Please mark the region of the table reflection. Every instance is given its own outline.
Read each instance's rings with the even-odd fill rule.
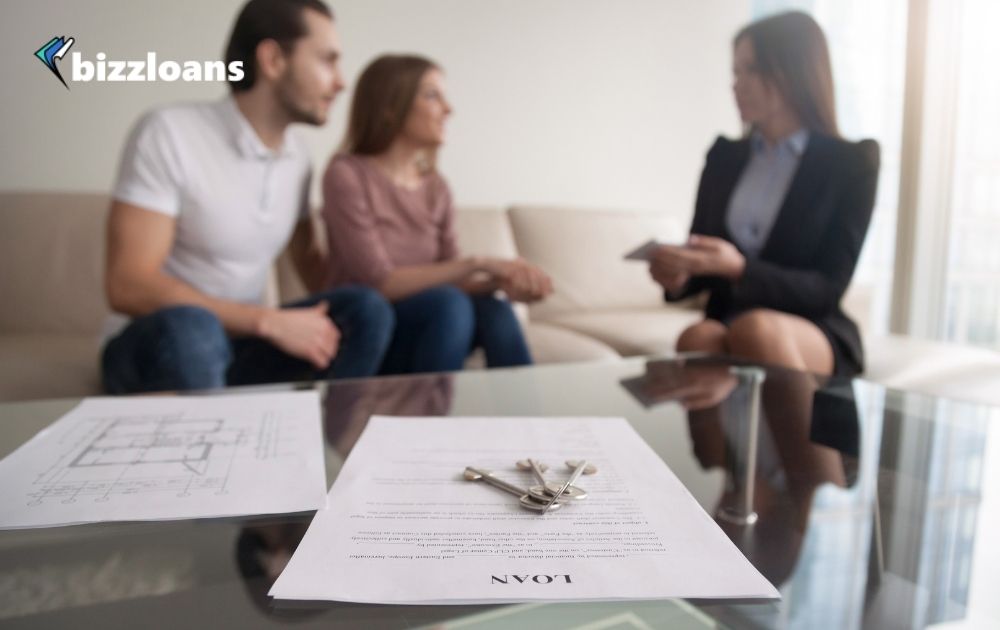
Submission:
[[[447,416],[452,404],[454,385],[454,374],[431,374],[423,376],[404,378],[385,378],[366,381],[347,382],[329,387],[324,403],[324,424],[326,441],[342,456],[346,457],[358,439],[371,415],[419,416]]]
[[[324,431],[327,444],[345,458],[360,436],[370,417],[374,415],[419,416],[447,416],[453,399],[454,376],[449,373],[406,378],[392,378],[345,382],[330,386],[323,400]],[[312,616],[322,611],[315,609],[275,608],[266,594],[284,569],[305,533],[310,519],[299,521],[249,525],[242,528],[236,542],[236,562],[249,596],[256,608],[269,614],[278,612],[282,616]]]
[[[702,388],[729,391],[728,395],[701,395],[694,401],[719,400],[717,404],[688,407],[688,426],[695,456],[703,469],[720,468],[726,473],[726,481],[714,512],[715,520],[754,565],[779,589],[795,569],[809,525],[809,518],[816,489],[824,483],[846,488],[853,475],[848,469],[856,470],[856,460],[829,445],[813,442],[810,438],[812,427],[857,422],[856,410],[851,419],[833,418],[823,413],[829,406],[813,404],[814,399],[821,390],[816,378],[802,374],[771,373],[761,386],[760,421],[756,438],[756,453],[749,453],[745,445],[754,443],[748,433],[750,383],[733,387],[731,376],[719,374],[719,366],[692,366],[692,371],[718,375],[700,377]],[[748,502],[758,517],[755,526],[741,525],[721,516],[728,510],[738,510],[747,487],[753,490]]]
[[[750,386],[731,372],[731,363],[711,356],[648,362],[644,374],[620,382],[648,410],[668,403],[685,407],[693,454],[701,468],[722,470],[726,479],[710,513],[738,548],[782,592],[783,600],[768,609],[737,605],[708,606],[713,616],[729,624],[789,628],[916,627],[962,619],[967,608],[978,511],[983,484],[982,464],[989,409],[981,406],[895,393],[861,383],[769,368],[761,388],[756,448],[751,451]],[[750,504],[759,517],[755,524],[741,525],[719,517],[727,510],[739,510],[751,488]]]

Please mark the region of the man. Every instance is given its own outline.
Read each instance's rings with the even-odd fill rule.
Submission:
[[[392,307],[374,291],[356,286],[321,293],[288,308],[270,308],[262,304],[270,266],[288,243],[298,271],[312,289],[325,270],[325,261],[315,243],[308,207],[311,166],[303,145],[288,130],[290,123],[324,124],[335,95],[345,87],[339,64],[340,45],[330,9],[320,0],[249,0],[237,18],[226,52],[226,62],[243,61],[244,79],[230,83],[232,95],[219,102],[161,108],[145,115],[133,130],[125,146],[108,222],[106,294],[113,311],[133,318],[128,324],[118,315],[120,332],[107,342],[102,357],[103,382],[108,393],[207,388],[308,378],[360,377],[375,374],[393,331]]]

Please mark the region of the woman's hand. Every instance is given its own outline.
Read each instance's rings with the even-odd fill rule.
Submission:
[[[520,258],[513,261],[507,261],[507,275],[500,278],[500,287],[512,301],[531,303],[542,300],[553,292],[552,282],[549,276],[539,268]]]
[[[652,363],[647,365],[646,377],[642,387],[643,394],[658,402],[662,401],[675,400],[688,410],[699,410],[716,406],[728,397],[740,382],[729,370],[729,366],[690,364],[683,365],[673,362],[668,363]]]
[[[662,245],[654,252],[651,264],[651,272],[655,280],[670,290],[666,283],[678,282],[684,273],[689,277],[684,279],[684,283],[690,276],[718,276],[734,280],[741,278],[745,268],[745,258],[733,244],[719,237],[691,234],[685,246]]]
[[[490,259],[483,268],[496,278],[500,287],[512,301],[530,303],[540,301],[552,293],[553,289],[552,282],[549,276],[539,268],[520,258],[512,260]]]
[[[681,291],[690,279],[690,274],[684,271],[680,271],[671,263],[662,261],[654,254],[650,262],[650,273],[654,281],[663,287],[668,293],[675,294]]]

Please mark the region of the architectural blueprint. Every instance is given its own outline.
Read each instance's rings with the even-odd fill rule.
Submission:
[[[35,527],[102,521],[176,519],[293,512],[317,509],[325,504],[326,487],[319,400],[316,391],[217,396],[89,398],[0,462],[0,528]]]

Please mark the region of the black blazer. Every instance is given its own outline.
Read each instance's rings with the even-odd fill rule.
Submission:
[[[682,293],[667,298],[677,300],[706,290],[710,291],[705,317],[725,321],[750,308],[767,308],[797,315],[814,322],[826,335],[833,346],[836,374],[853,375],[863,371],[863,349],[856,324],[843,313],[839,303],[852,277],[873,211],[879,166],[879,146],[873,139],[854,143],[812,132],[788,191],[758,259],[747,259],[744,275],[736,282],[710,276],[694,277]],[[725,224],[731,195],[750,157],[749,139],[734,141],[719,137],[709,151],[699,185],[691,232],[720,237],[736,243]]]

